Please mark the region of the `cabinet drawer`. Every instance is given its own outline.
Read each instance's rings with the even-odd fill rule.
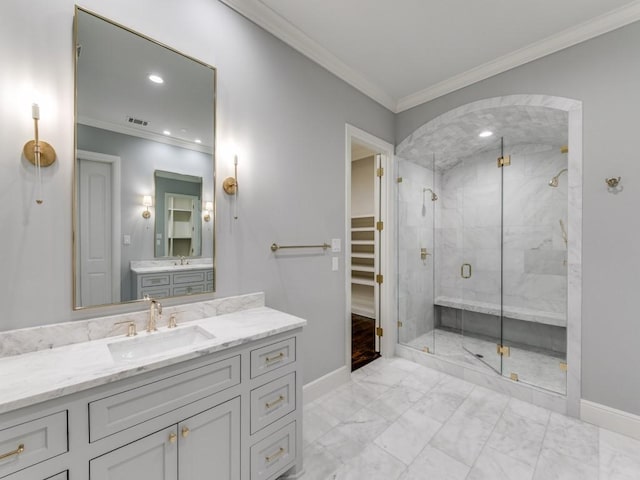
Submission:
[[[145,295],[155,298],[163,298],[171,296],[170,289],[169,285],[168,287],[146,288],[141,289],[140,294],[140,298],[144,298]]]
[[[185,295],[198,293],[202,293],[206,290],[204,284],[199,284],[195,285],[191,285],[176,287],[173,288],[173,296],[181,295]]]
[[[296,460],[296,422],[292,423],[251,447],[251,480],[266,480],[271,479],[285,471]]]
[[[199,399],[209,396],[240,383],[240,355],[235,357],[208,365],[95,401],[89,403],[90,442],[95,441],[168,412]]]
[[[294,362],[296,358],[295,343],[295,338],[292,338],[270,345],[251,351],[251,379],[268,372]]]
[[[173,273],[173,285],[188,283],[197,283],[205,281],[205,271],[195,271],[195,272]]]
[[[159,274],[157,275],[145,275],[141,277],[141,287],[151,287],[169,285],[170,283],[170,274]]]
[[[0,461],[0,478],[68,451],[67,428],[67,412],[63,411],[46,417],[15,425],[0,431],[0,455],[16,452],[16,454],[7,456]],[[17,452],[21,445],[23,449],[22,453]]]
[[[251,391],[251,417],[250,421],[252,434],[287,414],[295,410],[296,405],[296,394],[295,389],[296,383],[295,372],[294,372]]]

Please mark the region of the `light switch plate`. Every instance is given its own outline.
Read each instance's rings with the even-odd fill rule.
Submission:
[[[332,257],[332,271],[338,271],[339,267],[339,257]]]
[[[339,238],[333,238],[335,239],[331,239],[331,248],[333,253],[337,253],[341,252],[341,239]]]

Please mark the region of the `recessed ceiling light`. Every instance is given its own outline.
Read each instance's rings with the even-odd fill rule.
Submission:
[[[168,130],[164,130],[163,133],[165,135],[171,135],[171,132]]]
[[[484,138],[489,137],[493,135],[493,132],[488,130],[484,130],[486,131],[482,131],[479,135],[479,137]]]
[[[150,74],[148,77],[148,79],[152,82],[157,84],[161,84],[165,82],[164,81],[163,78],[158,75],[154,74]]]
[[[195,143],[198,143],[199,144],[203,142],[199,139],[195,139]]]

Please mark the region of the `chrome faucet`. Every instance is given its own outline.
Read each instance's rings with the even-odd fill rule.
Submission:
[[[150,297],[146,299],[150,301],[150,306],[149,317],[147,325],[147,332],[157,331],[157,320],[158,316],[162,314],[162,307],[161,303],[154,299]]]

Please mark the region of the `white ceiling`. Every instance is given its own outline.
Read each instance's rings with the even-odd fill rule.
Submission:
[[[439,0],[221,0],[394,112],[399,112],[519,65],[575,44],[640,19],[640,0]]]
[[[76,91],[78,123],[155,140],[209,153],[213,152],[214,132],[214,97],[215,71],[210,67],[84,11],[78,11],[77,41],[81,48],[77,63]],[[164,84],[158,85],[149,81],[148,77],[152,72],[164,77]],[[146,126],[133,125],[127,121],[129,116],[149,122]],[[171,135],[163,135],[164,130],[170,131]],[[198,145],[196,139],[202,140]]]

